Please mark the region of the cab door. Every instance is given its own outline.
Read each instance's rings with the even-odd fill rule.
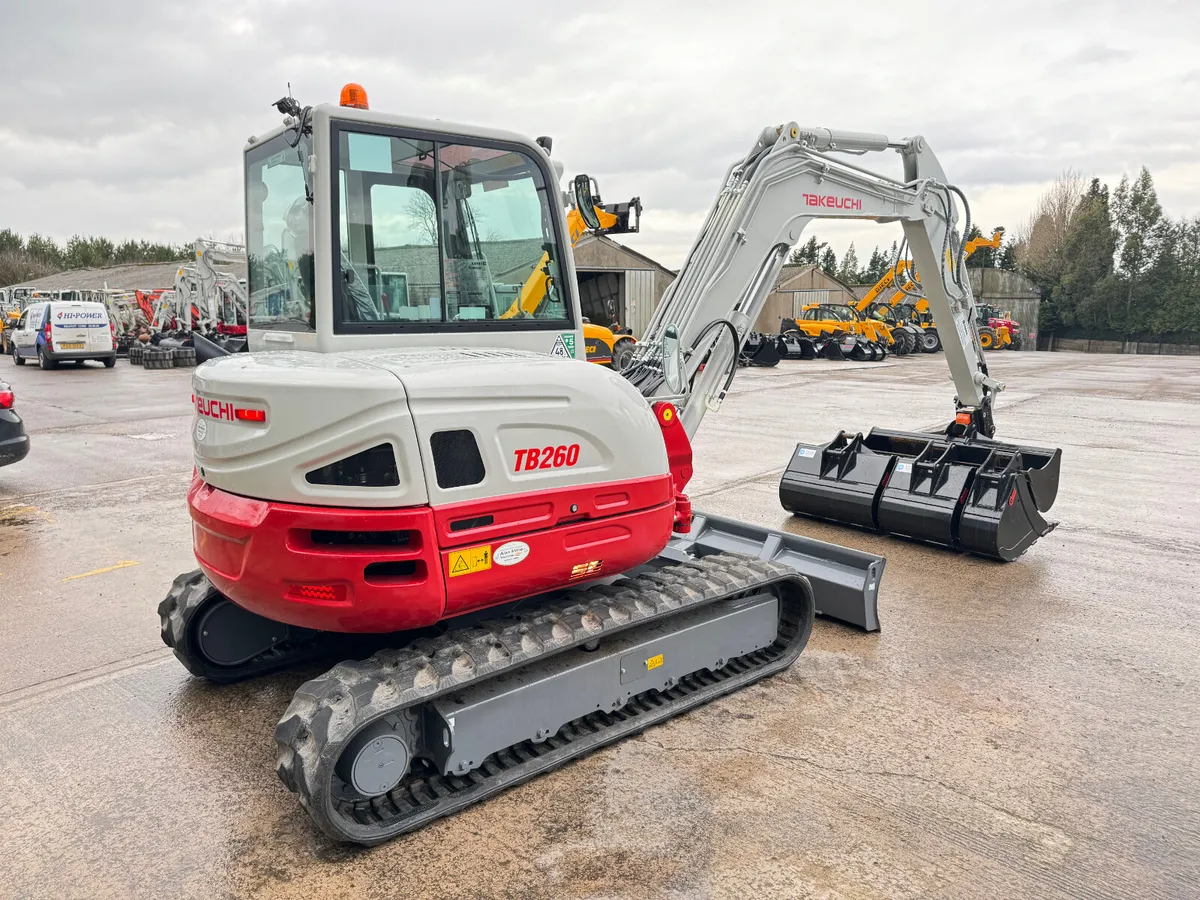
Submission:
[[[14,343],[19,355],[23,357],[31,357],[35,355],[35,347],[36,337],[41,325],[45,307],[42,303],[30,306],[23,312],[13,337]]]
[[[30,310],[26,309],[19,317],[8,336],[12,351],[14,355],[24,356],[23,349],[24,333]]]

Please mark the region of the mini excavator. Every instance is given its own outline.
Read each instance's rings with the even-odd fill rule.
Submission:
[[[624,372],[582,363],[581,321],[565,206],[595,217],[589,178],[577,177],[565,195],[548,144],[513,133],[372,111],[360,86],[349,85],[340,104],[302,107],[289,96],[276,103],[284,121],[245,146],[249,352],[211,359],[193,373],[195,473],[188,496],[198,570],[180,575],[159,607],[162,636],[190,672],[223,683],[340,653],[344,660],[299,688],[275,730],[278,774],[326,835],[369,846],[420,827],[589,752],[786,668],[804,648],[816,613],[872,631],[883,558],[693,510],[685,492],[692,473],[691,437],[730,388],[742,344],[789,250],[813,216],[844,215],[903,222],[923,271],[938,320],[957,324],[947,354],[959,391],[957,433],[991,432],[992,382],[972,338],[970,293],[955,292],[955,194],[923,140],[803,128],[791,122],[765,129],[728,171],[701,231]],[[906,169],[901,183],[834,160],[830,151],[898,149]],[[537,270],[545,275],[545,297],[523,316],[502,316]],[[372,634],[380,646],[364,658],[345,641]]]

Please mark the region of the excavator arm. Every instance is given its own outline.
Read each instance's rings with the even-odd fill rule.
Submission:
[[[964,250],[958,230],[959,191],[950,184],[932,151],[921,136],[892,141],[886,135],[811,129],[792,123],[764,130],[745,157],[729,167],[721,189],[679,273],[654,314],[628,375],[647,397],[674,401],[688,435],[694,434],[707,411],[718,407],[731,380],[739,349],[770,292],[787,254],[814,218],[900,221],[918,269],[939,274],[925,288],[936,319],[949,324],[944,343],[959,406],[979,433],[992,435],[991,402],[1002,386],[990,377],[973,326],[975,311],[970,286],[962,271]],[[887,177],[833,155],[838,151],[860,154],[897,150],[904,164],[903,180]]]
[[[969,208],[921,136],[894,141],[883,135],[808,129],[791,124],[765,130],[747,155],[730,167],[700,233],[646,331],[627,376],[649,400],[673,402],[686,435],[693,435],[707,411],[718,409],[734,376],[738,353],[788,254],[813,218],[862,219],[901,223],[912,258],[904,274],[927,273],[921,287],[935,319],[956,392],[956,416],[943,431],[930,433],[872,430],[868,435],[841,433],[826,445],[799,444],[780,482],[781,504],[794,513],[908,537],[1003,560],[1013,560],[1053,527],[1041,515],[1055,500],[1062,451],[994,442],[993,399],[1004,386],[990,377],[975,325],[976,308],[965,270],[966,249],[958,228],[960,203],[969,229]],[[903,179],[889,178],[833,155],[837,150],[863,155],[888,149],[899,151],[903,165]],[[893,267],[892,283],[902,270]]]
[[[194,242],[195,267],[201,301],[209,305],[208,313],[213,322],[223,329],[230,328],[235,331],[244,332],[248,311],[248,294],[232,272],[233,268],[246,265],[246,251],[242,245],[199,239]]]

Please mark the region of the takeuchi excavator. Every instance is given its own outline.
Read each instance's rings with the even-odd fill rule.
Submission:
[[[802,128],[792,122],[765,129],[729,170],[698,237],[624,372],[582,363],[581,320],[565,207],[568,197],[590,227],[596,220],[589,178],[579,175],[564,195],[548,143],[508,132],[375,112],[357,85],[344,89],[341,105],[301,106],[289,96],[276,103],[284,121],[245,146],[250,352],[212,359],[193,373],[195,474],[188,495],[198,570],[179,576],[159,608],[163,639],[192,673],[221,683],[341,652],[346,660],[300,687],[275,730],[278,774],[324,832],[339,840],[377,844],[789,666],[806,645],[815,612],[872,632],[884,558],[693,510],[685,491],[692,474],[691,440],[707,412],[718,409],[737,370],[739,351],[789,250],[812,218],[854,208],[856,217],[903,222],[920,264],[931,273],[957,243],[952,189],[923,140]],[[971,296],[949,292],[933,277],[929,297],[942,321],[959,324],[946,352],[959,390],[956,432],[935,439],[971,448],[974,431],[990,434],[994,391],[970,329]],[[906,178],[898,182],[840,162],[831,150],[899,150]],[[514,297],[539,266],[546,275],[546,298],[529,316],[495,317],[497,298]],[[364,310],[384,283],[406,288],[385,319]],[[382,647],[363,659],[346,643],[365,635]]]

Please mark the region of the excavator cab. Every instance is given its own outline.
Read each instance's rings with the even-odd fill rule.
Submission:
[[[251,142],[245,150],[249,349],[304,349],[321,351],[434,345],[521,350],[582,358],[583,335],[567,224],[558,193],[559,177],[543,145],[507,132],[468,133],[351,106],[300,107],[287,97],[285,125]]]

